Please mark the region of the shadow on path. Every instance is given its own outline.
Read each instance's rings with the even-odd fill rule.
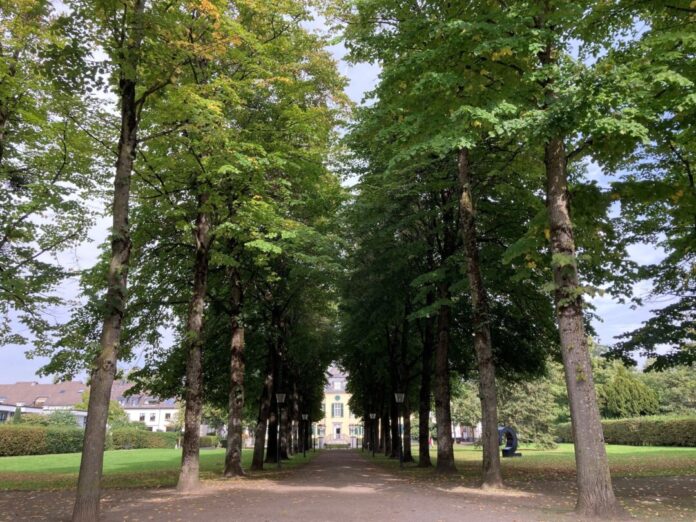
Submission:
[[[205,487],[195,494],[179,495],[172,489],[128,489],[106,491],[103,497],[102,516],[103,521],[184,521],[195,520],[218,521],[273,521],[277,520],[334,521],[363,519],[385,521],[493,521],[580,520],[568,510],[573,507],[544,491],[523,491],[513,489],[489,492],[459,485],[440,486],[413,481],[377,466],[357,451],[334,450],[322,452],[306,465],[273,477],[205,481]],[[69,520],[74,491],[47,492],[0,492],[0,520]]]

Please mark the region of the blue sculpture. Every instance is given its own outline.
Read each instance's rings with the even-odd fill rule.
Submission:
[[[499,440],[499,445],[503,443],[503,438],[505,441],[505,445],[502,450],[502,457],[518,457],[522,456],[521,453],[516,453],[518,445],[518,440],[516,431],[512,427],[503,426],[498,428]]]

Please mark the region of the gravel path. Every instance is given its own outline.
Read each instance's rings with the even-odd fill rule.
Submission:
[[[570,513],[568,503],[545,492],[526,492],[513,489],[486,493],[474,488],[456,487],[443,488],[409,481],[374,465],[356,451],[322,451],[307,465],[273,479],[237,479],[226,481],[209,481],[201,491],[194,494],[178,495],[173,489],[119,490],[107,491],[102,498],[102,519],[106,521],[285,521],[336,521],[371,520],[408,522],[414,521],[548,521],[565,520],[577,522],[578,518]],[[69,520],[74,491],[47,492],[0,492],[0,520]]]

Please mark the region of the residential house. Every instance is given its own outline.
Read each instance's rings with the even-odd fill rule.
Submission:
[[[55,383],[20,382],[12,384],[0,384],[0,403],[5,405],[0,411],[0,419],[12,417],[17,406],[34,409],[38,413],[47,414],[55,410],[72,410],[76,418],[78,425],[85,426],[87,412],[73,410],[75,405],[82,402],[84,392],[90,388],[80,381],[67,381]],[[174,430],[179,409],[175,399],[162,400],[145,394],[139,394],[131,396],[126,396],[127,390],[132,387],[132,383],[121,380],[114,382],[112,388],[111,399],[118,402],[123,408],[131,421],[142,422],[152,431],[169,431]],[[12,416],[8,411],[11,405]]]

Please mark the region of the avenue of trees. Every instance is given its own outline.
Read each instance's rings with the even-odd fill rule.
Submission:
[[[73,521],[97,521],[111,386],[123,368],[139,360],[129,377],[139,390],[183,401],[183,449],[178,489],[184,493],[199,487],[199,432],[205,408],[224,412],[228,428],[224,476],[242,476],[242,425],[251,423],[256,434],[252,469],[291,455],[307,443],[300,416],[320,419],[326,368],[334,360],[349,372],[353,409],[385,453],[412,461],[410,413],[418,419],[418,466],[431,467],[428,419],[435,410],[438,473],[456,472],[451,425],[460,418],[482,420],[482,487],[503,487],[497,427],[513,415],[501,400],[522,391],[541,415],[545,396],[565,396],[572,421],[578,479],[577,511],[585,516],[621,513],[611,484],[600,419],[682,408],[676,400],[659,402],[668,391],[664,381],[646,374],[638,387],[630,370],[612,362],[593,365],[589,298],[601,294],[640,305],[632,290],[639,281],[670,301],[603,355],[629,364],[649,356],[651,371],[681,372],[696,360],[696,187],[694,183],[696,100],[696,10],[688,0],[532,1],[349,0],[317,3],[307,0],[5,0],[0,13],[0,344],[32,343],[31,355],[51,358],[41,372],[65,379],[89,372],[88,416]],[[310,29],[317,14],[342,36],[350,60],[379,64],[380,79],[361,107],[352,107],[344,92],[346,82],[327,49],[332,40]],[[63,254],[85,242],[104,205],[111,224],[95,265],[77,274],[64,268]],[[637,245],[658,247],[658,261],[639,265],[628,254]],[[79,303],[61,301],[57,288],[79,275]],[[71,305],[71,317],[59,326],[47,319],[54,308]],[[628,388],[642,391],[632,403],[611,400]],[[451,400],[473,391],[478,399],[473,405]],[[395,392],[406,394],[403,406],[395,403]]]

